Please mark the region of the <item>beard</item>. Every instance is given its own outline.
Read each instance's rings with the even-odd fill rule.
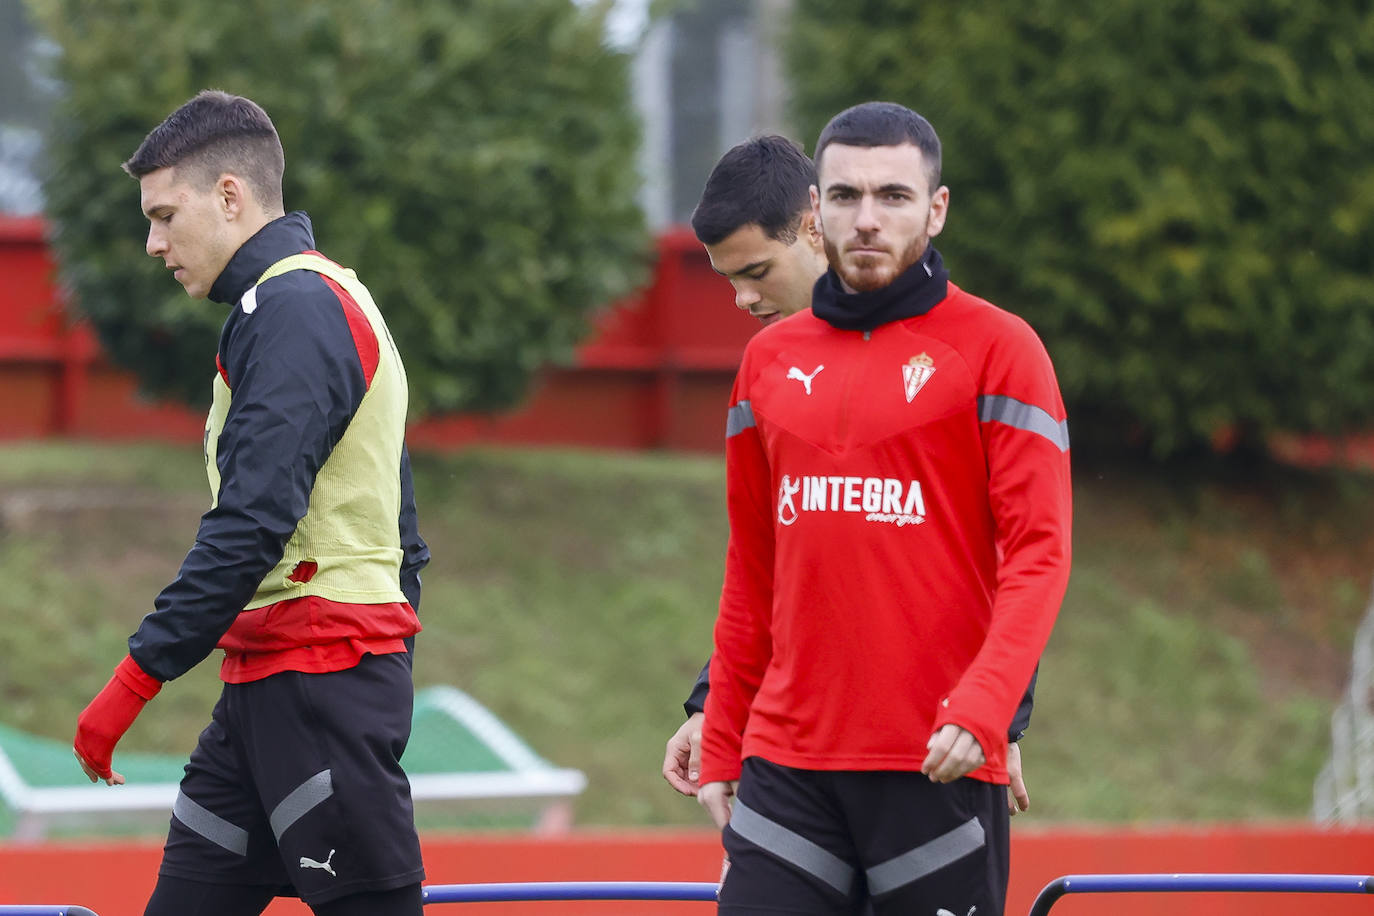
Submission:
[[[827,261],[847,287],[857,292],[869,292],[888,286],[909,267],[917,262],[924,254],[929,242],[929,236],[918,235],[912,238],[895,262],[881,256],[863,255],[859,256],[849,255],[847,260],[829,237],[824,237],[824,247]]]

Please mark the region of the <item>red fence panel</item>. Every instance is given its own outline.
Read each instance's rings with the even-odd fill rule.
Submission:
[[[1013,824],[1008,916],[1028,914],[1037,892],[1055,878],[1071,873],[1288,873],[1364,874],[1374,860],[1374,825],[1360,829],[1325,829],[1297,822],[1285,825],[1208,825],[1141,828],[1095,826],[1026,829]],[[495,834],[427,835],[421,840],[429,884],[547,881],[715,881],[720,873],[719,835],[709,830],[579,830],[559,836]],[[0,905],[58,899],[87,906],[104,916],[140,912],[154,882],[162,844],[149,840],[0,846]],[[1128,894],[1066,898],[1054,907],[1055,916],[1084,916],[1107,912],[1120,916],[1289,916],[1296,912],[1319,912],[1326,916],[1367,915],[1372,911],[1369,897],[1337,895],[1233,895],[1200,893]],[[550,916],[560,914],[710,913],[709,905],[700,903],[578,902],[574,903],[484,903],[470,908],[485,916]],[[267,909],[268,916],[310,916],[299,902],[280,900]],[[448,907],[457,916],[468,907]]]
[[[449,448],[470,443],[541,444],[629,449],[653,448],[714,451],[721,448],[726,400],[743,347],[758,324],[732,307],[733,291],[715,272],[690,231],[675,228],[658,237],[656,268],[648,287],[603,310],[571,366],[547,368],[537,377],[525,404],[504,413],[437,415],[418,419],[409,436],[416,448]],[[60,296],[42,219],[0,218],[0,364],[0,439],[70,437],[199,441],[204,417],[180,405],[141,398],[133,377],[108,363],[89,329],[71,320]]]

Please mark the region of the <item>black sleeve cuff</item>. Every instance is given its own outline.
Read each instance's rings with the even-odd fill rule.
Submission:
[[[683,704],[684,710],[689,717],[698,713],[703,713],[707,695],[709,691],[709,673],[710,663],[709,658],[700,672],[687,700]]]
[[[1038,676],[1038,664],[1032,675],[1030,682],[1012,721],[1009,731],[1009,741],[1016,742],[1022,739],[1029,726],[1034,700],[1034,693]]]

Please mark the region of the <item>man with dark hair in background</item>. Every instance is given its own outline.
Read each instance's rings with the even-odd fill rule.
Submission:
[[[87,777],[114,785],[125,781],[111,766],[114,746],[161,687],[222,647],[223,692],[188,764],[175,804],[159,876],[145,916],[253,916],[278,896],[299,896],[320,916],[421,913],[422,863],[408,780],[398,761],[410,736],[413,698],[410,651],[419,626],[420,572],[430,555],[417,529],[410,467],[403,440],[408,394],[404,367],[380,312],[356,274],[317,253],[308,216],[282,208],[284,157],[276,129],[262,108],[246,98],[206,90],[181,106],[147,136],[123,168],[140,183],[149,255],[162,261],[192,298],[208,298],[231,307],[219,343],[204,448],[212,501],[176,579],[159,594],[108,684],[80,715],[73,748]]]
[[[1069,577],[1071,505],[1067,424],[1053,368],[1040,340],[1023,320],[954,286],[930,240],[943,229],[950,193],[940,182],[940,141],[926,119],[899,104],[867,102],[836,115],[819,136],[811,201],[830,267],[813,291],[812,310],[760,331],[747,346],[730,401],[727,429],[728,507],[731,529],[705,713],[699,799],[721,829],[730,867],[721,885],[720,910],[729,913],[849,913],[866,897],[876,913],[1001,914],[1008,876],[1007,730],[1048,638]]]
[[[728,151],[713,168],[691,220],[695,234],[704,247],[714,269],[733,284],[736,306],[756,317],[765,326],[810,307],[813,287],[828,269],[823,242],[811,204],[810,189],[816,180],[814,164],[795,143],[778,135],[766,135],[739,144]],[[689,718],[667,742],[662,775],[681,794],[691,796],[697,793],[700,762],[701,727],[709,684],[709,661],[683,706]],[[1010,729],[1007,765],[1009,778],[1008,808],[1011,815],[1028,809],[1029,797],[1022,774],[1019,742],[1030,722],[1034,677]]]
[[[705,248],[714,269],[732,283],[736,292],[735,304],[767,325],[810,306],[813,283],[825,272],[826,262],[818,227],[810,208],[809,189],[816,179],[813,163],[791,140],[771,134],[740,143],[725,153],[711,172],[691,219],[695,235]]]

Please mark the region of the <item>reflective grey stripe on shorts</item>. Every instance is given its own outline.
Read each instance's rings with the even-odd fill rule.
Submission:
[[[247,831],[230,823],[192,800],[187,796],[179,792],[172,809],[174,816],[186,827],[208,840],[237,855],[246,856],[249,836]]]
[[[869,892],[874,896],[887,893],[926,876],[984,847],[985,839],[983,827],[976,818],[972,818],[962,825],[907,852],[866,870]]]
[[[1057,421],[1046,411],[1041,408],[1007,396],[983,395],[978,398],[979,419],[983,422],[998,422],[1045,437],[1063,452],[1070,448],[1067,420]]]
[[[748,400],[743,400],[728,409],[726,437],[730,438],[749,428],[753,428],[756,424],[751,405]]]
[[[801,870],[823,881],[845,896],[849,895],[854,879],[854,869],[838,857],[797,833],[750,809],[737,799],[733,804],[729,827],[740,837]]]
[[[285,797],[274,809],[269,817],[270,827],[279,842],[284,832],[298,820],[333,794],[331,769],[326,769],[309,778]]]

